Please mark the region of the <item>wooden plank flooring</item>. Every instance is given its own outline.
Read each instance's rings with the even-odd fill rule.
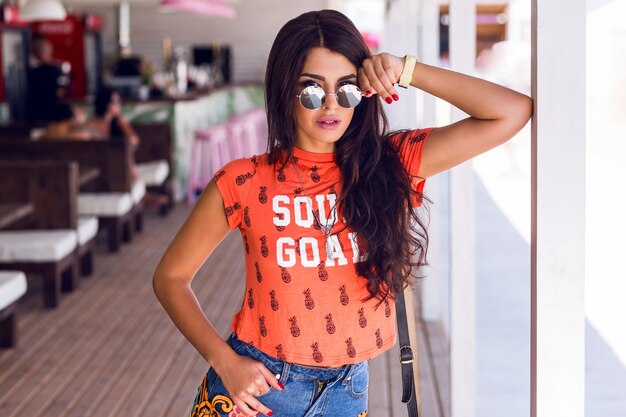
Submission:
[[[188,207],[180,205],[166,219],[148,213],[145,220],[145,230],[116,254],[107,253],[104,242],[98,244],[94,276],[82,280],[79,290],[63,296],[59,307],[54,310],[43,310],[41,281],[29,276],[29,291],[18,303],[18,348],[0,351],[0,416],[5,417],[180,417],[187,416],[198,386],[209,366],[178,331],[154,296],[151,284],[152,273],[163,252],[190,211]],[[208,318],[224,338],[230,333],[230,322],[243,302],[244,276],[243,252],[238,232],[228,236],[200,271],[192,286]],[[449,369],[447,347],[443,334],[437,324],[423,324],[418,318],[422,385],[423,414],[432,417],[449,417],[446,387]],[[397,346],[386,353],[370,361],[370,417],[406,416],[406,406],[402,403]]]

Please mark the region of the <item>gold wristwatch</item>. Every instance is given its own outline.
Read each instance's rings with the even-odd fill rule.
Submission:
[[[405,57],[405,61],[403,70],[398,82],[398,85],[404,88],[408,88],[412,79],[412,75],[416,64],[416,57],[412,55],[408,54]]]

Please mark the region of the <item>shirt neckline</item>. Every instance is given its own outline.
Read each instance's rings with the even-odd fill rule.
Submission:
[[[313,162],[334,162],[336,154],[334,153],[317,153],[304,150],[294,145],[293,150],[293,156],[299,159],[308,161]]]

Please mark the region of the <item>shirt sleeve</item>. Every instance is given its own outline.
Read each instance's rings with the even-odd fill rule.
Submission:
[[[248,194],[251,188],[251,179],[254,175],[255,171],[255,164],[248,158],[241,158],[229,162],[215,172],[213,178],[222,197],[225,214],[231,230],[241,226],[243,215],[243,209],[247,201]]]
[[[424,188],[426,180],[418,176],[422,160],[422,153],[424,144],[432,131],[436,128],[430,127],[428,128],[411,130],[398,133],[391,137],[390,141],[396,148],[401,161],[411,178],[411,186],[413,190],[421,194]],[[414,207],[421,207],[421,200],[418,195],[414,195],[412,201]]]

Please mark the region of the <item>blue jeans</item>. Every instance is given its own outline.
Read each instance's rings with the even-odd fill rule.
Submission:
[[[272,410],[274,417],[363,417],[367,416],[369,373],[368,360],[335,368],[314,367],[281,361],[238,339],[234,331],[226,341],[237,354],[249,357],[264,364],[275,375],[279,374],[279,380],[284,386],[284,390],[278,390],[270,386],[268,391],[256,397],[262,403]],[[198,390],[190,417],[244,417],[245,415],[232,401],[220,378],[210,367]]]

